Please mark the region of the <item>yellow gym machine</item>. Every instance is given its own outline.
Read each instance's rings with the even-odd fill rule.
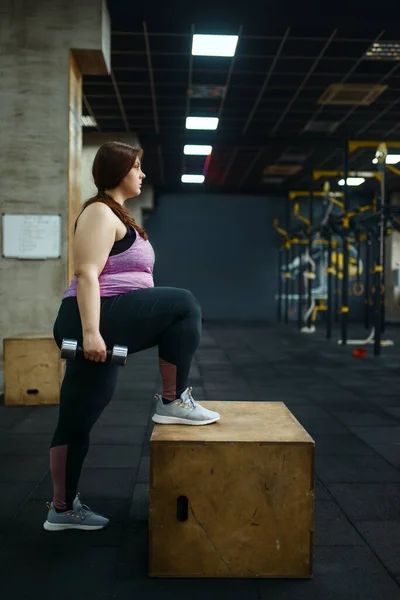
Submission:
[[[313,333],[318,312],[326,312],[327,338],[332,336],[333,278],[336,282],[335,315],[340,315],[341,337],[339,343],[343,345],[355,343],[374,343],[374,355],[379,355],[381,346],[392,344],[387,340],[380,339],[385,326],[384,239],[391,232],[385,228],[389,212],[386,199],[386,169],[400,176],[400,170],[385,163],[389,147],[400,148],[400,142],[383,143],[357,140],[346,143],[344,155],[344,171],[314,171],[312,175],[315,182],[326,178],[322,191],[308,191],[298,190],[289,192],[287,206],[299,197],[309,198],[309,213],[308,218],[301,215],[299,203],[295,202],[292,215],[301,225],[296,230],[290,230],[290,208],[287,207],[286,230],[279,226],[278,220],[274,219],[274,228],[282,235],[278,278],[278,320],[288,322],[289,298],[293,298],[293,278],[289,264],[297,257],[298,273],[298,324],[302,332]],[[369,328],[372,315],[373,329],[367,340],[348,340],[349,305],[349,280],[354,278],[350,292],[355,296],[361,296],[366,292],[365,309],[365,326]],[[374,178],[380,183],[380,190],[370,205],[350,210],[347,179],[354,176]],[[327,294],[322,298],[312,294],[312,281],[315,277],[315,263],[311,256],[312,244],[326,244],[328,248],[327,283]],[[349,154],[362,147],[377,148],[375,155],[377,171],[349,171]],[[328,204],[328,209],[320,227],[313,228],[313,198],[322,197]],[[343,192],[331,192],[329,178],[344,177]],[[366,266],[364,270],[365,284],[361,281],[361,258],[360,247],[362,242],[366,242]],[[340,223],[339,228],[331,228],[331,212],[335,206],[340,208],[340,215],[334,215],[333,222]],[[367,229],[362,218],[357,218],[363,215],[373,222],[372,230]],[[303,318],[302,301],[305,295],[307,299],[307,310]],[[350,257],[353,243],[356,248],[356,257]],[[339,241],[333,238],[333,233],[342,240],[340,253]],[[304,244],[307,252],[301,252]],[[283,286],[282,275],[285,269]],[[339,294],[342,298],[339,307]],[[371,303],[374,311],[371,316]]]

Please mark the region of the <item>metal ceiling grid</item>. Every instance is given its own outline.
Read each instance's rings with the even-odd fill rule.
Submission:
[[[286,189],[311,182],[311,170],[321,168],[340,169],[344,139],[361,137],[380,140],[395,135],[400,129],[400,62],[367,60],[366,53],[373,43],[387,39],[384,29],[375,32],[369,37],[352,36],[335,27],[317,36],[288,27],[281,29],[280,35],[255,35],[240,25],[230,28],[229,33],[239,34],[239,41],[234,58],[196,57],[191,54],[192,34],[198,33],[196,24],[187,27],[187,31],[153,31],[143,22],[141,31],[112,31],[112,76],[84,77],[84,112],[95,118],[98,131],[133,131],[138,134],[146,151],[146,165],[153,184],[180,188],[180,177],[186,168],[201,173],[206,164],[207,185],[221,189],[263,192],[272,189]],[[321,105],[317,102],[331,83],[387,85],[387,89],[369,106]],[[284,155],[290,145],[303,154],[300,173],[282,178],[265,176],[262,171],[266,165],[285,163]],[[185,119],[189,115],[218,117],[220,121],[216,132],[189,131],[185,129]],[[214,151],[208,161],[203,157],[189,157],[182,154],[185,143],[212,143]],[[370,153],[360,150],[355,156],[364,170],[370,161]]]

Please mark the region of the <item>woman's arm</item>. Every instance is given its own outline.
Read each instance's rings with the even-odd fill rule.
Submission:
[[[109,207],[101,203],[94,203],[86,208],[80,216],[75,233],[74,246],[74,273],[77,278],[77,300],[81,319],[83,335],[90,334],[99,334],[100,314],[100,288],[98,279],[103,269],[115,240],[117,223],[114,215]]]

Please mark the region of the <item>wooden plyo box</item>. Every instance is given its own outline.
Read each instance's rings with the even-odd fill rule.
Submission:
[[[60,351],[51,335],[41,335],[22,335],[4,339],[3,343],[4,357],[4,399],[5,405],[50,405],[59,404],[61,383],[64,375],[65,363],[60,357]]]
[[[276,578],[312,578],[313,568],[314,495],[314,441],[282,402],[211,402],[207,401],[200,404],[221,414],[220,422],[205,426],[155,425],[150,442],[149,571],[149,577]]]

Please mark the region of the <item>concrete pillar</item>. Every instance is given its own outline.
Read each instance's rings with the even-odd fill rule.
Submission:
[[[385,286],[386,292],[385,300],[386,304],[386,318],[389,320],[400,320],[400,282],[398,275],[400,272],[400,233],[395,231],[385,240],[386,248]],[[394,192],[391,196],[391,206],[400,206],[400,192]]]
[[[101,0],[37,0],[2,0],[0,7],[0,73],[2,84],[0,91],[0,213],[10,214],[61,215],[61,255],[60,259],[32,260],[0,257],[1,303],[0,326],[1,338],[22,333],[49,332],[63,292],[71,276],[72,268],[69,240],[74,220],[81,203],[80,187],[82,134],[80,122],[82,74],[107,74],[110,70],[110,25],[106,2]]]

